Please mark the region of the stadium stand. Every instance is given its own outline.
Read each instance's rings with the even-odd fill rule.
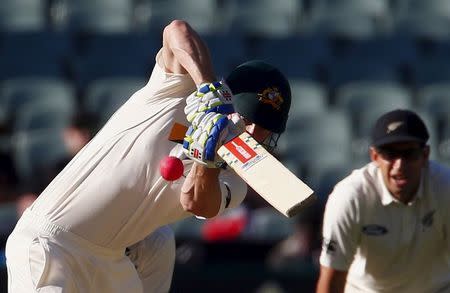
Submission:
[[[276,154],[287,167],[313,187],[323,204],[334,185],[354,168],[368,161],[368,132],[374,121],[381,113],[396,108],[415,109],[423,118],[431,133],[431,158],[450,165],[450,22],[450,2],[446,0],[263,0],[2,0],[0,6],[0,155],[11,159],[19,178],[14,187],[19,189],[31,182],[36,174],[47,176],[67,160],[67,151],[64,147],[62,132],[73,116],[84,111],[95,116],[102,124],[135,91],[144,85],[154,65],[154,57],[161,45],[161,29],[172,19],[180,18],[188,20],[208,44],[218,76],[223,77],[235,66],[249,59],[263,59],[279,67],[290,78],[293,97],[287,132],[281,136]],[[311,255],[308,261],[294,261],[292,265],[276,270],[267,265],[267,255],[276,244],[295,229],[291,223],[269,209],[257,211],[244,201],[244,212],[219,219],[212,223],[193,218],[173,224],[178,247],[172,292],[228,292],[232,290],[251,292],[267,287],[292,292],[313,292],[317,275],[317,255]],[[2,251],[8,234],[16,219],[14,197],[0,188],[0,292],[6,292],[6,271]],[[217,238],[218,231],[227,231],[233,237],[226,240]],[[228,225],[240,230],[224,230]],[[0,184],[6,178],[0,174]],[[315,223],[318,234],[321,228]]]
[[[416,102],[418,107],[429,114],[430,116],[434,117],[439,125],[442,125],[447,118],[450,111],[450,83],[437,83],[435,84],[431,84],[423,87],[418,90],[416,96]]]
[[[37,112],[44,108],[52,108],[65,114],[70,115],[77,111],[76,98],[72,84],[62,79],[58,78],[32,77],[14,78],[0,82],[0,103],[8,115],[7,120],[14,128],[16,123],[19,123],[18,119],[22,118],[29,119],[24,116],[23,108],[31,106]],[[33,114],[28,112],[29,115]]]
[[[45,11],[46,0],[3,0],[0,6],[0,31],[5,32],[13,32],[38,31],[43,29],[46,27],[47,21]]]
[[[219,33],[205,33],[201,35],[210,50],[216,73],[218,77],[226,77],[229,72],[236,66],[248,60],[248,45],[245,37],[240,34],[234,34],[227,32],[221,32]],[[224,40],[226,40],[226,45],[224,45]]]
[[[450,3],[445,0],[430,0],[426,1],[416,0],[405,1],[403,8],[406,14],[413,14],[418,12],[430,14],[435,15],[439,15],[445,17],[450,18]]]
[[[202,34],[217,33],[224,31],[224,26],[227,22],[225,20],[227,13],[224,9],[219,1],[201,0],[142,0],[140,4],[139,10],[136,10],[137,13],[144,8],[148,11],[148,16],[143,19],[139,25],[140,29],[144,30],[161,31],[162,28],[173,19],[183,19],[189,22],[196,31]]]
[[[294,219],[288,219],[281,214],[277,211],[269,207],[254,210],[251,214],[251,219],[241,237],[252,241],[269,242],[277,242],[289,236],[293,232],[294,228]]]
[[[439,159],[448,164],[450,164],[450,120],[447,115],[444,126],[443,126],[441,138],[440,137],[438,148],[439,155]]]
[[[147,81],[142,78],[135,78],[131,76],[129,76],[122,78],[110,78],[98,79],[94,81],[87,86],[85,94],[82,99],[82,106],[85,112],[91,114],[98,119],[99,122],[102,126],[118,108],[135,92],[144,86]]]
[[[315,81],[322,81],[324,78],[324,63],[330,58],[331,52],[331,48],[327,39],[320,35],[313,35],[306,34],[304,35],[292,35],[284,37],[260,38],[252,40],[248,54],[251,58],[264,60],[275,65],[285,74],[291,78],[296,78],[309,79]]]
[[[300,117],[308,113],[320,113],[325,114],[328,109],[328,92],[327,88],[320,83],[308,80],[296,79],[291,78],[290,82],[292,97],[290,115],[292,120],[296,117]]]
[[[54,30],[61,31],[67,31],[79,34],[104,33],[121,33],[133,31],[133,4],[131,0],[63,0],[61,1],[54,1],[50,15],[50,21]]]
[[[62,136],[61,130],[49,129],[51,130],[42,130],[16,133],[13,138],[13,146],[14,148],[13,155],[20,180],[24,183],[34,183],[36,180],[36,174],[43,174],[52,172],[54,167],[61,162],[67,157],[67,151]]]
[[[285,135],[281,136],[279,144],[279,149],[280,157],[295,162],[300,168],[300,173],[306,178],[308,178],[311,167],[320,165],[324,166],[337,163],[337,162],[344,163],[350,160],[350,144],[352,140],[352,135],[351,122],[347,114],[341,110],[330,110],[325,113],[313,113],[292,119],[288,123]]]
[[[83,39],[79,40],[76,53],[70,61],[73,78],[78,90],[82,93],[89,83],[101,78],[122,77],[144,78],[148,77],[155,63],[154,57],[161,45],[159,36],[155,36],[150,34],[132,33],[121,33],[101,34],[93,34]]]
[[[53,104],[53,98],[48,99],[42,99],[37,103],[30,103],[24,106],[17,114],[16,120],[14,124],[14,133],[38,130],[52,130],[63,129],[69,125],[72,117],[76,112],[67,111],[56,104]]]
[[[380,111],[389,110],[397,107],[402,108],[409,108],[412,104],[412,95],[408,89],[397,83],[393,82],[379,82],[369,81],[364,82],[352,81],[354,82],[349,82],[337,89],[335,97],[335,103],[336,107],[348,112],[354,125],[361,125],[364,114],[368,111],[374,111],[379,107],[381,107]],[[365,129],[355,129],[355,135],[361,135],[366,133]],[[371,128],[371,124],[369,123],[367,127]],[[366,127],[365,125],[361,127]]]
[[[229,5],[231,12],[231,30],[236,33],[242,32],[247,35],[255,37],[283,37],[295,34],[298,29],[298,25],[302,11],[302,1],[298,0],[281,0],[277,1],[265,0],[261,1],[255,0],[232,0]]]
[[[406,14],[396,19],[396,23],[395,28],[397,32],[404,34],[410,35],[420,40],[444,40],[449,38],[450,34],[450,30],[448,26],[449,22],[449,19],[440,15],[425,13],[418,11],[413,14]]]
[[[374,20],[363,15],[356,15],[346,11],[323,11],[317,15],[315,20],[309,27],[314,33],[326,35],[331,38],[344,39],[366,39],[374,36],[378,34],[379,30],[375,21]]]
[[[352,121],[352,137],[351,150],[353,158],[356,163],[364,163],[369,161],[368,151],[370,131],[376,119],[383,113],[398,108],[411,108],[413,103],[411,94],[408,89],[397,83],[393,82],[360,82],[354,81],[346,84],[337,89],[335,99],[336,107],[345,111],[349,116]]]
[[[70,35],[64,33],[42,30],[43,31],[10,32],[6,32],[1,35],[0,50],[0,80],[16,77],[33,76],[45,76],[63,78],[67,78],[68,70],[68,59],[72,56],[74,47],[73,40]]]
[[[382,21],[390,17],[392,13],[390,8],[390,4],[388,0],[373,1],[369,0],[319,0],[315,1],[312,1],[313,10],[315,15],[325,12],[335,12],[339,13],[343,11],[349,12],[354,15],[360,15],[369,18]]]
[[[424,110],[416,107],[411,110],[416,111],[420,116],[423,120],[429,132],[430,137],[429,139],[430,151],[431,151],[430,155],[430,159],[439,161],[442,159],[441,154],[439,150],[440,143],[441,141],[442,131],[439,130],[438,123],[439,123],[435,116]]]

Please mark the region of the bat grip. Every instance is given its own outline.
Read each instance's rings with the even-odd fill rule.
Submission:
[[[246,126],[244,121],[239,114],[235,113],[234,113],[229,116],[229,130],[226,138],[224,142],[225,143],[231,140],[242,133],[246,131]]]

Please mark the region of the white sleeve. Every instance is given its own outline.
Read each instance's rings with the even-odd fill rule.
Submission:
[[[240,205],[244,199],[246,195],[247,191],[247,184],[238,176],[237,176],[235,172],[228,169],[220,173],[221,174],[219,178],[222,195],[222,201],[220,209],[218,214],[221,214],[226,209],[231,209],[236,207]]]
[[[357,222],[357,215],[358,205],[356,201],[356,197],[350,194],[356,192],[342,187],[337,187],[330,195],[326,205],[323,222],[323,229],[322,234],[323,238],[322,249],[320,259],[320,264],[324,266],[343,271],[347,271],[352,263],[357,247],[359,240],[359,225]]]
[[[214,218],[222,214],[226,210],[234,208],[238,206],[242,203],[245,198],[247,191],[247,185],[233,170],[227,169],[220,173],[219,178],[220,187],[221,191],[221,204],[218,212]],[[195,216],[196,218],[201,219],[205,219],[205,217]]]
[[[163,226],[154,231],[154,232],[141,241],[134,245],[127,248],[127,255],[134,264],[142,283],[144,289],[143,293],[166,293],[170,290],[175,262],[176,250],[174,233],[169,226]]]

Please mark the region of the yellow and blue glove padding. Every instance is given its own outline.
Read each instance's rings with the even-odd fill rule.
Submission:
[[[227,116],[223,114],[212,112],[207,113],[203,112],[196,116],[186,133],[183,144],[184,152],[188,157],[211,168],[217,168],[223,166],[223,161],[216,153],[218,148],[224,143],[228,136],[229,132],[229,120]]]
[[[184,109],[185,114],[188,121],[191,122],[195,119],[195,117],[201,113],[206,112],[206,113],[213,112],[224,114],[230,114],[234,112],[234,109],[232,103],[232,95],[231,91],[224,81],[217,81],[212,83],[205,83],[199,86],[197,91],[196,91],[186,98],[186,106]]]

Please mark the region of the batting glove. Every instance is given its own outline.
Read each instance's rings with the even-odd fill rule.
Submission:
[[[221,167],[224,163],[222,159],[216,154],[217,150],[227,139],[230,132],[229,127],[230,123],[226,115],[213,112],[206,113],[205,111],[197,115],[192,122],[192,124],[186,133],[183,144],[184,152],[187,156],[195,161],[212,168],[216,168]]]
[[[186,106],[184,109],[188,122],[192,122],[195,118],[195,117],[202,113],[216,112],[222,114],[230,114],[234,112],[234,109],[232,103],[232,95],[231,91],[224,81],[219,81],[221,82],[206,83],[199,86],[197,91],[196,91],[186,98]]]

